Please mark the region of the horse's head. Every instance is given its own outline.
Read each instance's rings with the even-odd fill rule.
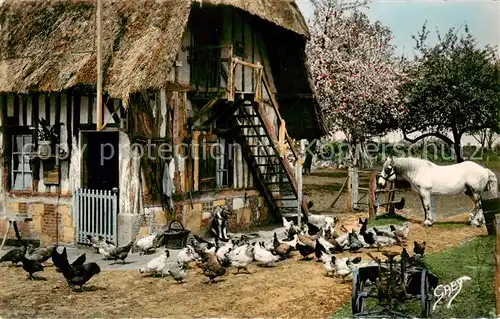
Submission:
[[[382,170],[380,174],[381,175],[378,180],[378,185],[381,187],[385,187],[385,186],[388,180],[390,182],[393,183],[396,177],[396,173],[394,167],[394,160],[392,157],[388,157],[385,161],[382,167]]]

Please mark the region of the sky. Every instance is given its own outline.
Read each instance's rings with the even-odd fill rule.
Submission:
[[[489,44],[497,47],[497,51],[500,56],[500,0],[414,0],[372,0],[366,12],[371,19],[380,21],[391,29],[393,33],[393,43],[397,48],[397,53],[413,56],[412,49],[415,41],[410,37],[419,31],[426,20],[428,29],[431,33],[431,40],[435,39],[435,30],[438,29],[440,33],[445,33],[450,27],[463,28],[466,23],[472,35],[476,37],[478,44],[482,46]],[[313,18],[313,7],[310,0],[295,0],[307,21]]]

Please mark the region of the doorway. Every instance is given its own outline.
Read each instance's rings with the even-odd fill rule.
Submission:
[[[82,185],[84,189],[105,190],[111,190],[119,185],[119,132],[114,132],[91,131],[89,132],[82,132],[82,147],[83,151],[82,174]]]

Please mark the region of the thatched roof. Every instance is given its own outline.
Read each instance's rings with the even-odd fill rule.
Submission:
[[[0,31],[0,92],[59,91],[79,85],[88,85],[95,86],[96,81],[95,20],[95,0],[5,0],[0,9],[0,20],[2,24]],[[193,0],[103,0],[103,43],[104,89],[110,96],[127,100],[130,93],[146,89],[164,87],[169,84],[168,75],[180,47],[183,34],[187,24]],[[204,0],[202,4],[227,5],[234,6],[301,35],[308,36],[307,26],[295,3],[288,0]]]
[[[235,7],[273,23],[279,26],[304,36],[309,37],[309,32],[307,24],[304,18],[294,0],[203,0],[203,3],[207,3],[215,5],[226,5]],[[194,0],[199,2],[201,0]]]

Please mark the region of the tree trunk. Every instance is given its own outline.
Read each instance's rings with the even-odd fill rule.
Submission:
[[[460,163],[464,161],[463,157],[462,157],[461,138],[462,135],[460,134],[453,134],[454,138],[454,141],[453,146],[457,163]]]
[[[460,163],[464,161],[463,157],[462,156],[461,142],[459,141],[453,144],[455,154],[457,163]]]

